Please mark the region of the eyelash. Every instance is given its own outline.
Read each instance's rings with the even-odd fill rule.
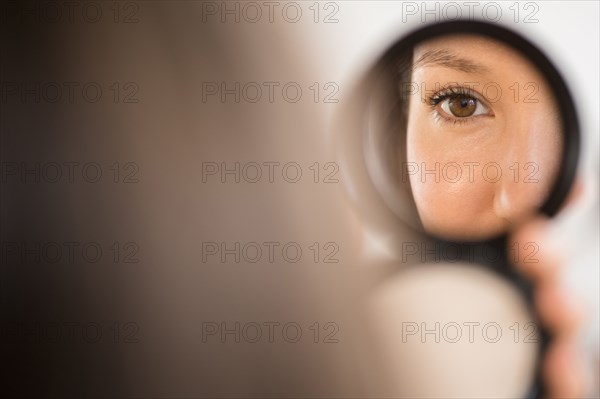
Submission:
[[[463,95],[464,96],[468,96],[474,99],[479,103],[483,104],[487,108],[489,108],[472,89],[462,86],[447,86],[449,87],[444,87],[432,95],[428,96],[427,101],[435,115],[436,120],[442,119],[446,122],[451,123],[454,125],[459,124],[459,125],[472,122],[475,117],[471,116],[472,117],[456,118],[458,117],[450,118],[440,113],[436,108],[441,102],[447,99],[451,99],[457,96]]]

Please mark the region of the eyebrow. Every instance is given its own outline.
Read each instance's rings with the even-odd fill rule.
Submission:
[[[489,68],[465,58],[463,58],[450,51],[445,49],[439,50],[431,50],[426,52],[413,64],[413,68],[427,66],[430,64],[437,65],[457,70],[468,73],[481,73],[489,72]]]

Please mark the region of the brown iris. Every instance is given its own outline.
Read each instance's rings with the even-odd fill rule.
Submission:
[[[477,107],[477,100],[473,98],[466,95],[456,95],[454,98],[450,99],[448,103],[449,109],[454,116],[459,117],[468,117],[472,115],[475,111]]]

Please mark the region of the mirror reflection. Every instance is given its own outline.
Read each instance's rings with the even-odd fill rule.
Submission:
[[[396,152],[386,166],[410,199],[420,225],[426,232],[445,239],[473,241],[500,235],[530,216],[543,205],[552,191],[561,162],[563,147],[563,131],[558,102],[542,71],[525,56],[504,42],[487,36],[469,33],[438,36],[418,43],[400,55],[394,65],[394,107],[385,127],[395,140],[385,139],[386,152]]]

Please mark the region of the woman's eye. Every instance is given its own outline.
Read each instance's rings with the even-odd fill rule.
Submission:
[[[485,114],[488,112],[487,107],[483,105],[480,101],[468,95],[458,94],[442,100],[440,104],[441,109],[447,114],[459,118],[463,118]]]

